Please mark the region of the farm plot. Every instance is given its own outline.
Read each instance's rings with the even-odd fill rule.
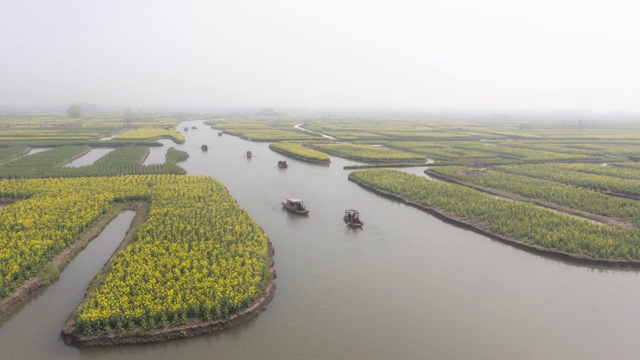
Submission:
[[[271,279],[269,268],[269,246],[267,236],[245,211],[240,208],[222,184],[208,177],[160,175],[60,179],[0,180],[0,198],[18,200],[0,211],[0,259],[4,265],[0,269],[0,301],[27,280],[40,272],[48,261],[78,239],[80,233],[116,202],[136,200],[149,202],[149,213],[132,243],[117,255],[101,283],[74,313],[76,329],[85,335],[139,331],[185,323],[189,319],[211,319],[224,318],[246,307],[261,294]]]

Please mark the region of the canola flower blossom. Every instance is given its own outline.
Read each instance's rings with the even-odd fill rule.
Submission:
[[[192,318],[208,320],[226,317],[248,306],[261,295],[270,280],[268,237],[245,210],[241,209],[222,184],[206,176],[144,175],[115,177],[0,180],[0,197],[18,199],[0,212],[0,260],[4,265],[0,270],[0,298],[40,271],[44,264],[75,241],[81,232],[110,207],[113,201],[144,200],[149,202],[149,212],[131,244],[117,255],[101,283],[74,313],[77,328],[85,334],[98,334],[110,331],[124,331],[156,328],[172,324],[181,324]]]

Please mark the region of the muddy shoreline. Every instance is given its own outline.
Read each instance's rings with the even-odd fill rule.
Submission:
[[[0,302],[0,320],[12,313],[12,311],[33,296],[42,291],[57,280],[60,274],[69,263],[87,246],[89,242],[96,238],[109,223],[119,214],[125,210],[136,210],[144,203],[133,202],[116,204],[104,214],[99,217],[76,241],[42,267],[43,269],[48,268],[55,271],[44,276],[37,275],[25,282]]]
[[[271,280],[265,288],[264,292],[248,307],[228,318],[208,321],[197,319],[190,319],[187,324],[135,333],[128,333],[122,334],[112,333],[95,336],[88,336],[76,331],[73,319],[73,313],[68,319],[61,334],[65,344],[78,347],[102,347],[120,345],[131,345],[163,342],[176,339],[189,338],[211,333],[240,325],[253,319],[266,309],[273,298],[277,287],[275,282],[276,276],[273,259],[275,253],[270,240],[268,244]],[[114,253],[101,272],[102,276],[119,251],[126,246],[125,241]],[[81,304],[87,299],[87,294],[98,286],[105,276],[101,277],[96,282],[92,282]]]
[[[631,228],[634,226],[631,222],[608,217],[570,208],[542,200],[530,198],[515,194],[482,186],[456,179],[432,172],[428,169],[423,172],[427,175],[440,180],[468,187],[490,194],[518,201],[532,203],[539,206],[546,207],[561,212],[602,223],[604,223],[624,228]]]
[[[554,250],[527,243],[499,234],[498,234],[462,219],[448,214],[442,211],[423,205],[363,183],[353,178],[350,173],[348,180],[368,190],[394,200],[398,200],[406,204],[427,212],[446,222],[475,232],[484,235],[501,242],[532,253],[564,261],[568,263],[582,265],[594,265],[603,266],[611,268],[640,268],[640,260],[621,260],[594,258],[592,257]]]

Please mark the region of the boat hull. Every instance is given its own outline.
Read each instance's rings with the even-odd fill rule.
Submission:
[[[352,222],[350,222],[347,218],[343,218],[343,219],[348,227],[355,228],[359,228],[363,227],[363,223],[361,222],[356,223]]]
[[[297,214],[304,215],[309,213],[309,210],[303,209],[305,210],[300,210],[295,207],[291,206],[288,204],[284,202],[281,202],[284,208],[292,212]]]

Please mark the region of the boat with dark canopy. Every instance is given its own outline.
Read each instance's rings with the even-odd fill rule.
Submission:
[[[359,228],[363,226],[363,223],[360,218],[358,211],[351,209],[347,209],[349,210],[345,210],[345,215],[344,213],[343,220],[345,221],[346,225],[347,226],[355,228]]]

